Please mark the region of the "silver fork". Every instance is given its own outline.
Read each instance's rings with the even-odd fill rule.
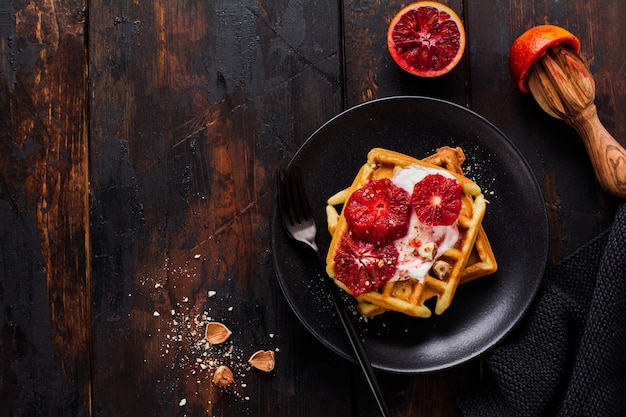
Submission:
[[[315,220],[304,188],[300,171],[297,166],[284,170],[280,170],[278,177],[278,210],[283,225],[288,235],[294,240],[306,246],[315,252],[322,266],[325,266],[325,262],[316,243],[317,230]],[[351,320],[350,315],[340,296],[338,287],[328,279],[324,279],[334,305],[361,369],[372,392],[383,417],[389,417],[390,413],[363,344]]]

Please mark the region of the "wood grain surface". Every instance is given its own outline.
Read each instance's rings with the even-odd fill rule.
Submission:
[[[378,416],[358,367],[325,348],[297,320],[279,289],[271,257],[270,220],[274,204],[276,173],[320,125],[346,108],[377,98],[398,95],[422,95],[444,99],[473,109],[499,127],[524,154],[544,193],[550,228],[550,263],[557,262],[610,225],[618,201],[599,188],[583,144],[573,129],[543,113],[532,98],[515,90],[506,65],[512,40],[531,26],[548,23],[564,26],[580,38],[583,56],[596,80],[596,103],[601,121],[622,145],[626,144],[626,93],[621,23],[626,16],[626,3],[619,1],[445,0],[465,21],[468,46],[463,60],[451,73],[436,79],[418,79],[399,70],[386,49],[386,29],[392,17],[407,1],[217,0],[89,0],[0,0],[0,416],[287,416],[291,417]],[[482,378],[480,358],[447,371],[413,376],[377,373],[394,416],[457,417],[456,396]],[[234,332],[225,344],[209,345],[203,339],[207,321],[221,321]],[[258,349],[276,353],[276,368],[268,374],[249,367],[247,360]],[[232,368],[236,383],[224,390],[211,383],[216,367],[223,364]]]

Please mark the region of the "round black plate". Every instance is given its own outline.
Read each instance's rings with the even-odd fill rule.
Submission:
[[[527,163],[517,149],[497,128],[480,116],[460,106],[440,100],[420,97],[392,97],[368,102],[350,109],[330,120],[314,133],[298,151],[290,163],[301,168],[306,188],[318,225],[318,243],[325,253],[330,243],[330,236],[326,229],[325,207],[327,198],[350,184],[371,148],[381,147],[423,158],[442,146],[461,146],[466,154],[465,173],[479,185],[489,202],[483,224],[493,248],[499,267],[497,273],[460,286],[449,309],[441,315],[426,319],[409,317],[392,311],[368,320],[355,314],[356,325],[375,368],[398,373],[423,373],[451,367],[472,359],[489,349],[505,336],[521,318],[529,306],[537,290],[545,268],[548,247],[547,218],[541,191]],[[349,360],[354,358],[322,281],[325,277],[323,269],[306,248],[291,241],[283,229],[275,209],[272,221],[272,244],[277,277],[286,298],[295,313],[308,330],[326,346]]]

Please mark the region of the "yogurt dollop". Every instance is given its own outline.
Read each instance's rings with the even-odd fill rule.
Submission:
[[[448,226],[429,226],[420,222],[414,210],[412,212],[407,235],[393,242],[399,254],[397,267],[394,275],[389,281],[400,281],[412,278],[422,282],[428,272],[443,253],[455,246],[460,236],[457,222]],[[411,195],[416,184],[430,174],[439,174],[454,180],[454,176],[445,170],[412,165],[398,170],[391,180],[396,185],[404,189]],[[420,247],[430,242],[435,243],[437,250],[431,260],[418,254]]]

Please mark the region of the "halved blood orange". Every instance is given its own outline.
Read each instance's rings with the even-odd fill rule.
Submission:
[[[423,77],[436,77],[447,73],[453,69],[461,59],[464,52],[466,39],[464,27],[458,15],[449,7],[440,3],[432,1],[419,1],[405,7],[397,13],[390,23],[387,36],[388,48],[393,59],[400,67],[412,74]]]
[[[547,49],[553,46],[562,44],[576,53],[580,53],[580,42],[577,37],[565,29],[554,25],[540,25],[527,30],[514,41],[509,54],[509,67],[512,78],[519,90],[526,94],[530,94],[527,82],[528,73],[533,64],[546,53]]]

